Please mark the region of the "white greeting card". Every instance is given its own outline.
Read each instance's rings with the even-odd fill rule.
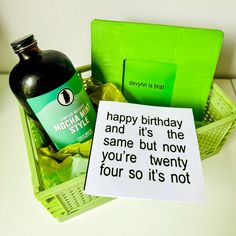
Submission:
[[[84,191],[86,194],[113,197],[122,197],[192,202],[203,202],[205,198],[203,175],[197,139],[192,110],[188,108],[173,108],[150,106],[126,103],[100,101],[99,106],[95,130]]]

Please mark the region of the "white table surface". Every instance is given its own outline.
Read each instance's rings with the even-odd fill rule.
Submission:
[[[207,198],[207,202],[203,204],[191,204],[159,201],[139,200],[117,199],[99,207],[60,223],[49,214],[34,196],[31,183],[31,176],[29,168],[25,144],[16,101],[8,86],[8,75],[0,75],[0,122],[1,126],[0,139],[0,192],[0,235],[4,236],[11,235],[31,235],[36,236],[48,235],[52,236],[79,235],[100,235],[104,236],[109,235],[119,236],[132,235],[193,236],[236,236],[236,230],[236,131],[230,136],[220,153],[202,162],[205,182],[205,186]],[[228,80],[217,80],[217,82],[232,98],[236,100],[235,92],[236,84],[236,80]]]

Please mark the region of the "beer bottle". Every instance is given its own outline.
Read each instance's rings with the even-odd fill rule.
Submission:
[[[11,43],[12,48],[19,57],[19,62],[11,71],[9,79],[10,88],[28,115],[33,119],[37,126],[46,132],[58,150],[67,145],[78,142],[84,142],[92,137],[95,123],[96,115],[95,111],[83,86],[82,80],[76,72],[71,62],[67,56],[60,52],[55,50],[40,50],[37,45],[34,35],[28,35]]]

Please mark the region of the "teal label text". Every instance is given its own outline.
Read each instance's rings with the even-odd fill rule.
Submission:
[[[94,125],[95,125],[96,114],[94,109],[84,88],[81,80],[76,73],[69,81],[57,88],[47,93],[33,98],[27,99],[27,101],[29,104],[51,139],[57,148],[58,149],[73,143],[79,142],[83,142],[91,138],[93,134]]]

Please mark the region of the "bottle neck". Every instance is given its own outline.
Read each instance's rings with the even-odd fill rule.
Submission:
[[[28,60],[29,59],[34,56],[38,55],[41,51],[38,47],[37,45],[36,45],[32,47],[23,51],[18,54],[20,61]]]

